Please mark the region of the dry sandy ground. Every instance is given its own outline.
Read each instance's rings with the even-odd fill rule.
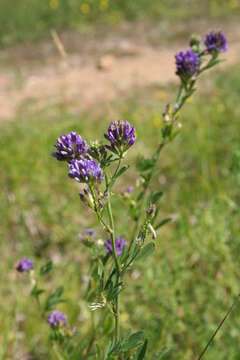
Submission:
[[[23,46],[0,51],[0,119],[13,119],[18,111],[28,104],[35,109],[40,109],[48,105],[64,104],[68,111],[80,111],[89,109],[100,100],[106,102],[111,101],[132,88],[147,86],[158,83],[164,83],[176,80],[174,60],[174,55],[182,46],[182,41],[175,41],[175,45],[170,48],[163,44],[159,35],[155,41],[149,41],[140,31],[138,36],[129,36],[129,33],[109,34],[105,36],[93,37],[76,34],[66,34],[61,36],[61,42],[66,52],[66,57],[61,55],[55,42],[51,41],[37,45]],[[226,56],[227,60],[222,66],[228,66],[238,62],[240,48],[239,35],[235,27],[234,36],[232,30],[229,35],[230,41],[229,50]]]

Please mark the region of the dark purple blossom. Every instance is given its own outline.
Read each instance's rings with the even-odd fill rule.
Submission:
[[[121,256],[123,251],[123,247],[127,245],[126,240],[125,242],[121,236],[120,236],[118,237],[117,237],[115,242],[116,246],[116,252],[118,256]],[[109,240],[105,241],[104,246],[105,246],[107,250],[107,254],[112,254],[112,243],[111,239],[107,239]]]
[[[26,272],[28,271],[33,270],[34,266],[33,261],[30,259],[26,257],[25,257],[15,266],[17,267],[15,267],[18,272]]]
[[[51,327],[55,328],[61,325],[65,325],[67,321],[67,318],[65,314],[59,311],[55,310],[50,313],[48,317],[48,322]]]
[[[103,179],[103,173],[101,168],[99,164],[92,160],[82,159],[80,160],[72,160],[72,161],[69,165],[69,177],[73,178],[77,181],[81,183],[87,183],[96,182],[101,183]]]
[[[184,52],[182,51],[178,52],[175,56],[177,70],[176,68],[176,74],[183,78],[188,79],[197,73],[199,66],[199,58],[197,53],[191,50],[188,50]]]
[[[213,32],[213,31],[206,35],[205,42],[204,41],[208,53],[217,53],[221,51],[224,52],[227,50],[227,42],[226,38],[223,33],[224,32]]]
[[[111,144],[106,147],[110,150],[117,154],[125,152],[127,150],[135,143],[136,139],[136,132],[135,128],[130,125],[128,121],[124,121],[120,120],[121,121],[115,121],[111,122],[108,128],[108,133],[103,135],[110,143]]]
[[[57,150],[57,151],[52,154],[55,157],[59,160],[63,160],[70,161],[73,159],[79,158],[83,155],[87,153],[88,149],[87,143],[83,140],[81,136],[75,132],[72,132],[68,134],[69,135],[64,134],[59,137],[55,146]]]

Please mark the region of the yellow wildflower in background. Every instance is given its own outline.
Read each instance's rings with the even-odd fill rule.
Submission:
[[[83,3],[80,7],[81,12],[84,14],[88,14],[89,13],[91,9],[90,10],[90,5],[86,3]]]
[[[230,6],[233,10],[234,9],[240,6],[240,1],[238,0],[230,0]]]
[[[156,97],[161,100],[164,100],[166,97],[166,92],[162,90],[160,90],[156,93]]]
[[[99,6],[102,11],[103,11],[107,10],[109,5],[109,1],[107,0],[100,0]]]
[[[59,0],[50,0],[50,1],[49,5],[51,9],[56,10],[58,8],[59,4]]]

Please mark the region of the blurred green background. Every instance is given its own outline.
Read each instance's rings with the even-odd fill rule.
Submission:
[[[213,71],[210,76],[204,78],[199,86],[200,90],[190,100],[181,115],[183,127],[180,136],[162,154],[159,164],[159,176],[154,179],[153,187],[164,191],[161,211],[163,218],[170,215],[174,221],[159,231],[155,255],[131,272],[128,278],[129,286],[122,294],[122,328],[125,332],[130,326],[137,330],[142,328],[149,339],[149,357],[164,346],[169,349],[163,359],[195,360],[239,291],[240,245],[239,223],[240,149],[239,140],[240,126],[239,121],[240,67],[237,60],[234,65]],[[129,185],[136,186],[136,173],[134,164],[138,154],[150,155],[158,143],[162,124],[162,112],[166,103],[174,100],[177,84],[173,82],[132,89],[126,94],[105,104],[103,99],[102,104],[74,114],[69,112],[63,103],[27,112],[22,109],[9,121],[1,120],[0,183],[2,191],[0,197],[0,248],[1,252],[0,309],[0,359],[8,360],[17,359],[55,359],[50,350],[48,340],[48,325],[42,320],[37,308],[29,297],[30,287],[26,278],[15,273],[14,264],[25,255],[34,259],[37,267],[44,264],[47,259],[52,259],[55,265],[54,273],[47,279],[46,287],[50,290],[64,283],[66,303],[59,307],[67,313],[71,323],[76,325],[81,336],[87,336],[91,316],[84,298],[89,257],[78,239],[78,234],[91,225],[97,232],[100,239],[103,235],[88,210],[78,200],[78,185],[66,177],[66,168],[51,158],[54,143],[59,134],[75,129],[89,141],[102,138],[110,119],[126,118],[136,126],[138,135],[136,146],[129,152],[131,168],[119,186],[119,192]],[[234,19],[239,20],[240,2],[235,0],[227,1],[204,1],[96,0],[83,1],[79,0],[22,1],[2,0],[0,4],[0,43],[5,51],[31,41],[37,47],[41,38],[49,39],[49,30],[87,32],[95,31],[103,25],[106,32],[127,21],[133,29],[138,23],[147,22],[154,27],[164,20],[174,35],[174,25],[194,22],[195,15],[207,22],[209,28],[216,20],[223,30]],[[239,360],[240,322],[238,307],[227,322],[205,358],[212,360]],[[117,195],[113,204],[119,232],[127,239],[126,224],[130,224],[123,203]],[[180,42],[188,41],[184,32]],[[2,72],[5,68],[5,63],[1,67]]]
[[[180,1],[176,0],[135,0],[131,1],[127,0],[40,0],[24,0],[20,1],[12,0],[1,0],[0,7],[0,44],[5,46],[20,41],[36,40],[40,38],[48,36],[49,30],[53,28],[57,30],[67,29],[74,30],[81,30],[89,27],[92,28],[100,24],[104,24],[109,26],[113,26],[125,21],[146,21],[150,22],[155,21],[172,20],[177,21],[197,18],[208,19],[220,18],[224,19],[234,17],[238,18],[240,11],[240,5],[239,0],[184,0]]]

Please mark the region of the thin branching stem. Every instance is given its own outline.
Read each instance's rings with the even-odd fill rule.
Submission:
[[[111,200],[111,186],[114,182],[117,174],[120,167],[121,161],[121,157],[120,157],[115,171],[109,184],[106,175],[106,179],[107,199],[107,210],[111,232],[111,236],[112,250],[115,266],[117,274],[117,278],[116,283],[118,284],[121,273],[121,270],[119,261],[116,248],[116,238],[115,225],[112,211]],[[114,300],[114,306],[113,306],[115,322],[114,341],[116,344],[119,340],[120,336],[120,320],[119,299],[119,294],[118,292]]]
[[[203,358],[204,356],[210,346],[214,340],[216,336],[220,330],[224,323],[233,311],[235,307],[238,303],[240,299],[240,292],[234,301],[231,306],[226,313],[223,318],[218,325],[216,329],[210,338],[207,344],[206,345],[198,358],[198,360],[204,359]]]

